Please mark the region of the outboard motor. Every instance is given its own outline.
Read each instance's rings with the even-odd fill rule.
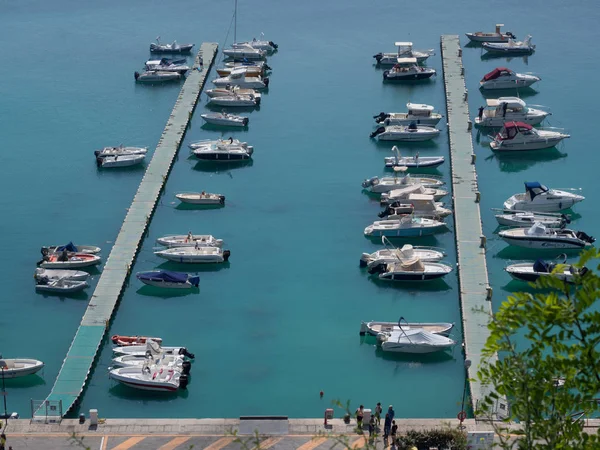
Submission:
[[[265,63],[263,66],[264,70],[265,71],[272,70],[272,69],[269,65]]]
[[[137,72],[134,72],[134,76],[135,80],[139,80],[138,79],[140,75],[139,72],[135,71]]]
[[[365,188],[366,188],[377,185],[379,182],[379,178],[377,177],[371,177],[373,178],[365,179],[362,183],[362,187]]]
[[[270,78],[267,77],[263,78],[263,81],[265,85],[265,87],[268,87],[269,85],[270,80],[268,79]]]
[[[96,150],[95,152],[94,150],[94,154],[97,158],[99,156],[101,152],[100,150]]]
[[[49,249],[46,247],[41,247],[41,253],[43,257],[49,256],[48,255],[49,253]]]
[[[377,63],[381,63],[380,62],[383,57],[383,53],[379,52],[381,53],[379,53],[375,55],[373,55],[373,59],[374,57],[377,61]]]
[[[384,210],[379,213],[378,212],[378,217],[381,218],[387,217],[388,216],[392,214],[394,214],[394,209],[389,206],[384,209]]]
[[[386,112],[382,112],[377,115],[372,117],[375,119],[376,123],[381,123],[385,121],[385,119],[389,118],[389,114],[384,113]]]
[[[367,267],[368,263],[368,259],[370,256],[371,255],[367,253],[363,253],[361,256],[359,264],[359,267]]]
[[[249,122],[249,118],[245,117],[247,118],[244,118],[242,122],[244,126],[247,126]]]
[[[382,133],[385,132],[385,127],[379,127],[379,128],[370,134],[370,138],[373,138]]]
[[[180,376],[179,381],[179,388],[184,390],[186,389],[189,382],[189,378],[187,374],[182,373]]]
[[[383,79],[386,80],[388,79],[389,72],[390,72],[389,70],[385,70],[383,73]]]
[[[508,37],[512,39],[516,39],[516,36],[511,32],[509,31],[505,33]]]
[[[102,168],[103,160],[101,157],[97,157],[96,160],[97,165],[100,169],[101,166]]]
[[[278,45],[272,41],[270,41],[268,42],[271,47],[274,47],[272,48],[276,50],[278,49]]]
[[[190,373],[191,369],[191,363],[188,361],[184,361],[182,364],[182,374],[187,375]]]
[[[180,348],[178,354],[181,355],[185,356],[191,359],[195,359],[195,355],[187,350],[185,347],[181,347],[183,348]]]
[[[576,234],[577,238],[578,238],[588,243],[594,243],[596,239],[594,237],[587,235],[588,234],[582,231],[577,231]]]
[[[380,263],[369,268],[368,271],[369,274],[380,274],[385,272],[386,270],[386,264],[382,263]]]
[[[220,203],[223,205],[225,204],[225,197],[224,195],[220,195],[219,198]]]
[[[257,97],[255,98],[256,104],[256,106],[259,106],[261,102],[261,97]]]
[[[569,215],[561,214],[561,220],[564,221],[565,224],[570,224],[571,222]]]
[[[225,250],[224,249],[223,254],[224,261],[228,261],[229,258],[231,253],[230,250]]]

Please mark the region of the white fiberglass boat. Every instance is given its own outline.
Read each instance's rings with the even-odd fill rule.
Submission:
[[[86,253],[73,253],[65,251],[58,253],[50,253],[45,249],[43,247],[42,252],[43,259],[37,263],[40,268],[57,269],[75,269],[87,267],[100,264],[101,260],[100,256]]]
[[[249,118],[223,112],[224,113],[209,113],[201,114],[201,118],[205,121],[210,124],[222,126],[244,127],[248,126]]]
[[[62,279],[77,281],[86,281],[90,276],[87,272],[74,270],[48,269],[38,267],[35,270],[34,277],[36,280],[45,279],[53,281],[55,280]]]
[[[432,247],[417,246],[413,246],[409,244],[405,244],[402,248],[398,248],[392,245],[386,237],[382,237],[382,243],[387,247],[372,253],[362,253],[360,261],[360,267],[367,267],[382,263],[388,263],[417,258],[425,262],[437,262],[444,258],[445,254],[443,250]]]
[[[186,273],[158,270],[156,271],[138,272],[135,277],[144,283],[144,284],[156,287],[176,289],[190,289],[199,286],[200,276],[193,276]]]
[[[408,215],[399,219],[375,221],[372,225],[367,226],[364,231],[365,236],[372,237],[379,237],[383,236],[390,237],[417,237],[430,235],[447,228],[444,222],[432,219],[419,217],[415,217]]]
[[[262,60],[266,58],[267,52],[263,50],[246,43],[237,43],[232,46],[232,48],[223,50],[223,54],[228,58],[235,60]]]
[[[148,150],[147,147],[141,147],[125,146],[121,145],[117,147],[106,147],[101,150],[94,151],[94,155],[97,157],[114,156],[118,156],[134,154],[146,155]]]
[[[238,65],[231,67],[224,67],[216,69],[217,73],[220,77],[226,77],[230,75],[232,71],[239,67],[243,67],[246,71],[246,75],[250,77],[255,77],[264,76],[268,66],[248,65]]]
[[[268,53],[272,53],[278,49],[278,45],[271,41],[264,40],[264,33],[261,33],[261,39],[254,38],[250,41],[235,43],[231,46],[235,48],[240,45],[249,45],[254,48],[266,51]]]
[[[145,65],[146,71],[156,71],[177,72],[183,74],[192,68],[186,64],[186,59],[181,59],[175,60],[167,58],[163,58],[156,60],[150,60],[146,61]]]
[[[78,281],[62,278],[58,279],[36,278],[36,291],[63,294],[69,294],[79,292],[88,287],[87,281]]]
[[[97,166],[100,168],[110,168],[125,167],[129,167],[140,164],[144,161],[146,154],[126,154],[124,155],[120,155],[102,156],[96,157]]]
[[[237,93],[233,93],[230,95],[224,95],[220,96],[210,97],[207,103],[208,105],[230,107],[252,107],[259,106],[261,101],[261,97],[259,96],[239,94]]]
[[[431,195],[436,202],[440,200],[449,193],[448,191],[440,189],[430,188],[426,188],[420,184],[411,184],[398,189],[394,189],[386,193],[381,193],[380,202],[383,205],[389,204],[397,201],[408,200],[410,195],[414,194]]]
[[[566,255],[562,255],[564,258],[562,263],[549,262],[539,259],[534,262],[529,262],[513,264],[506,267],[505,270],[512,278],[523,281],[530,282],[534,282],[541,277],[550,276],[557,278],[568,283],[573,283],[577,276],[583,276],[589,271],[585,266],[580,268],[570,264],[566,264]]]
[[[168,366],[185,373],[189,373],[189,368],[192,366],[190,362],[185,360],[184,355],[168,355],[164,354],[153,357],[152,355],[121,355],[112,359],[111,364],[113,368],[124,367],[142,367],[145,365],[152,366],[150,365]],[[184,362],[186,368],[184,372]]]
[[[186,235],[169,235],[161,237],[156,240],[157,244],[165,246],[169,248],[188,247],[222,247],[223,243],[223,239],[218,239],[211,235],[197,235],[190,232]]]
[[[176,194],[176,198],[185,203],[199,205],[211,205],[224,206],[225,202],[225,196],[220,194],[207,193],[203,191],[204,192],[188,192],[180,193]]]
[[[362,336],[365,335],[376,336],[381,333],[390,333],[393,331],[400,331],[401,328],[406,331],[413,329],[422,329],[431,333],[443,336],[448,336],[452,330],[454,325],[453,323],[414,323],[406,322],[402,316],[397,322],[385,322],[379,321],[361,322],[359,334]]]
[[[432,177],[418,176],[412,176],[408,174],[403,176],[385,177],[374,177],[366,179],[362,182],[362,187],[374,193],[385,193],[393,190],[411,186],[423,186],[428,188],[441,186],[445,183],[441,179]]]
[[[390,203],[383,211],[378,214],[378,217],[388,220],[399,218],[407,213],[403,212],[406,206],[410,206],[413,214],[421,216],[436,218],[440,218],[447,217],[453,213],[450,209],[443,207],[443,203],[435,201],[433,195],[417,194],[410,194],[405,201],[402,200]]]
[[[479,31],[471,33],[466,33],[466,35],[470,41],[475,42],[506,42],[510,39],[516,39],[516,37],[513,33],[509,32],[504,33],[500,30],[505,24],[496,24],[495,32],[485,32]]]
[[[261,97],[261,95],[258,91],[253,89],[241,88],[237,86],[225,86],[227,87],[215,88],[204,91],[209,98],[220,97],[228,97],[236,94],[244,96],[248,96]]]
[[[416,257],[408,260],[397,261],[390,263],[381,263],[371,265],[368,270],[369,274],[376,274],[380,280],[405,282],[424,281],[429,281],[443,277],[452,271],[452,267],[439,263],[423,262]]]
[[[520,227],[529,227],[536,223],[540,223],[549,228],[561,228],[570,222],[569,217],[563,214],[522,211],[503,211],[502,213],[494,215],[501,226]]]
[[[145,344],[139,345],[118,346],[113,348],[113,353],[123,355],[159,357],[163,355],[178,355],[185,356],[191,359],[195,359],[195,355],[187,350],[185,347],[164,347],[151,339],[147,339]]]
[[[456,343],[450,338],[431,333],[422,329],[416,329],[404,330],[400,328],[389,333],[380,333],[377,337],[383,351],[390,352],[419,354],[423,354],[447,350],[452,348]]]
[[[180,389],[186,389],[188,382],[188,376],[184,374],[172,367],[168,366],[146,365],[142,367],[132,366],[134,367],[122,367],[114,369],[109,372],[109,377],[127,386],[137,389],[153,391],[174,392]]]
[[[515,194],[504,202],[504,209],[514,211],[552,212],[556,212],[570,208],[575,204],[584,200],[586,197],[569,192],[551,189],[537,182],[525,182],[525,193]]]
[[[61,252],[65,250],[69,252],[77,252],[82,253],[97,254],[101,252],[101,248],[96,246],[88,245],[75,245],[70,241],[68,244],[60,246],[49,246],[45,247],[49,253]]]
[[[492,54],[517,55],[528,55],[534,52],[536,47],[535,45],[531,43],[532,36],[528,35],[524,41],[517,41],[513,39],[508,39],[508,42],[485,42],[481,45],[486,51]]]
[[[433,49],[425,50],[413,50],[413,42],[396,42],[394,44],[397,48],[397,52],[393,53],[379,53],[373,56],[376,60],[377,64],[386,65],[394,65],[397,63],[399,58],[414,58],[418,63],[422,63],[431,56],[435,55],[435,51]]]
[[[505,67],[498,67],[484,76],[480,82],[480,88],[483,90],[496,90],[507,89],[524,88],[529,87],[533,84],[541,80],[539,77],[531,74],[527,74],[517,73]]]
[[[375,131],[370,134],[371,138],[377,138],[378,140],[399,141],[419,142],[429,140],[439,136],[441,130],[435,129],[437,128],[416,124],[414,122],[407,126],[401,125],[394,125],[378,127]]]
[[[199,263],[211,264],[212,263],[223,263],[228,261],[230,256],[230,250],[224,250],[218,247],[178,247],[155,251],[154,254],[158,256],[173,262],[198,264]]]
[[[509,244],[521,247],[537,249],[582,249],[591,247],[596,239],[581,231],[575,231],[568,229],[557,229],[547,228],[540,223],[536,223],[529,228],[518,228],[500,231],[499,236]]]
[[[394,156],[384,158],[385,166],[391,168],[403,167],[412,168],[418,168],[420,167],[425,168],[429,167],[431,168],[436,167],[444,163],[445,159],[443,156],[433,156],[421,157],[418,152],[413,156],[401,156],[398,147],[394,146],[392,149]]]
[[[219,143],[218,144],[214,144],[208,147],[201,147],[193,150],[193,154],[199,159],[205,161],[226,162],[245,161],[251,159],[253,152],[253,147],[243,143],[240,145],[225,143],[227,144]]]
[[[490,144],[493,151],[505,151],[536,150],[550,148],[555,146],[563,140],[571,136],[559,131],[532,128],[532,126],[522,122],[506,122],[503,127]]]
[[[383,81],[416,81],[430,78],[437,73],[435,69],[418,66],[416,58],[398,58],[396,63],[392,69],[383,72]]]
[[[0,358],[0,370],[2,378],[16,378],[34,374],[39,371],[44,367],[44,363],[38,360],[22,358]]]
[[[175,41],[170,44],[161,44],[160,37],[156,37],[156,43],[150,43],[150,52],[157,53],[189,53],[194,45],[195,44],[179,44]]]
[[[157,70],[150,70],[140,73],[136,71],[134,75],[136,82],[143,83],[159,83],[173,81],[177,81],[182,79],[182,75],[178,72],[165,71]]]
[[[436,126],[443,116],[441,114],[434,112],[434,107],[430,105],[422,104],[407,103],[408,113],[389,113],[381,112],[380,114],[373,117],[377,123],[385,126],[394,125],[410,125],[411,123],[415,123],[421,125]]]
[[[269,78],[255,77],[248,76],[246,72],[245,68],[235,68],[228,76],[214,79],[212,83],[219,87],[232,86],[240,86],[241,88],[264,89],[268,87],[269,83]]]
[[[521,99],[517,97],[501,97],[497,99],[486,99],[487,107],[479,107],[479,114],[475,119],[475,124],[484,127],[502,127],[505,122],[522,122],[531,125],[537,125],[543,121],[547,116],[551,115],[551,113],[537,109],[527,107],[526,103]]]

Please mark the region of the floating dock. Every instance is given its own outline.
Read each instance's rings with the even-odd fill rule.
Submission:
[[[459,285],[459,300],[461,305],[465,360],[472,362],[466,373],[470,381],[470,394],[471,407],[475,410],[479,402],[489,390],[479,382],[476,375],[482,359],[482,350],[489,335],[487,326],[492,314],[491,298],[485,252],[485,238],[483,234],[479,202],[479,194],[468,104],[468,94],[465,84],[459,35],[441,35],[441,49],[445,90],[452,176],[455,230],[457,250]]]
[[[33,421],[56,422],[69,412],[76,403],[84,388],[113,313],[127,281],[137,253],[141,245],[143,238],[187,129],[207,76],[214,61],[219,46],[215,43],[203,43],[197,55],[192,69],[189,73],[177,99],[174,107],[128,212],[109,256],[105,264],[100,278],[53,387],[47,399],[33,406]]]

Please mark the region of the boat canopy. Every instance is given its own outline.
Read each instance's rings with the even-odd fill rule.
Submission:
[[[408,195],[408,200],[411,201],[426,202],[430,202],[434,200],[434,196],[433,195],[425,194],[412,193]]]
[[[416,258],[412,259],[402,260],[401,265],[402,270],[407,271],[421,272],[425,270],[425,268],[422,262],[419,258]]]
[[[534,197],[545,192],[548,192],[549,189],[546,186],[542,185],[538,182],[525,182],[525,186],[526,192],[530,194],[532,201]]]
[[[400,250],[400,254],[401,252],[405,258],[413,258],[414,253],[414,249],[413,246],[409,244],[405,244]]]
[[[484,76],[482,81],[487,81],[495,79],[504,74],[509,74],[513,72],[509,69],[505,67],[498,67]]]
[[[537,222],[527,230],[526,234],[530,236],[542,236],[546,234],[546,228],[542,223],[538,222]]]
[[[397,63],[400,64],[415,64],[417,63],[417,59],[413,57],[406,57],[402,58],[397,58]]]
[[[531,125],[520,122],[506,122],[503,129],[500,131],[499,135],[500,139],[505,140],[509,140],[514,138],[519,133],[525,133],[531,131],[533,127]]]
[[[56,252],[61,252],[65,250],[66,250],[69,252],[78,252],[78,250],[76,246],[71,242],[70,242],[67,244],[56,248]]]
[[[412,47],[413,45],[413,43],[411,42],[395,42],[395,44],[394,45],[398,47]]]
[[[504,126],[507,130],[512,128],[517,129],[520,131],[532,130],[530,129],[534,128],[530,125],[523,122],[508,122],[504,124]]]
[[[509,108],[514,109],[526,108],[526,103],[518,97],[501,97],[497,99],[487,99],[486,102],[487,106],[496,107],[504,103],[507,103]]]

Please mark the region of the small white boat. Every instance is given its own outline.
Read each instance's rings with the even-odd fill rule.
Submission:
[[[383,81],[416,81],[430,78],[437,73],[435,69],[419,66],[418,67],[416,58],[398,58],[396,63],[392,69],[383,71]]]
[[[536,223],[529,228],[518,228],[500,231],[499,236],[509,244],[516,246],[535,249],[583,249],[591,247],[596,240],[584,232],[567,229],[557,229],[547,228],[540,223]]]
[[[38,360],[22,358],[0,358],[0,372],[2,373],[2,377],[8,379],[17,378],[37,373],[39,371],[44,367],[44,363]]]
[[[250,41],[235,43],[231,46],[235,48],[240,45],[249,45],[254,48],[266,51],[268,53],[272,53],[278,49],[278,45],[272,41],[264,40],[264,33],[261,33],[261,39],[254,38]]]
[[[532,126],[522,122],[505,122],[503,127],[490,144],[493,151],[505,151],[536,150],[550,148],[555,146],[563,140],[571,136],[559,131],[539,129],[533,128]]]
[[[386,177],[374,177],[366,179],[362,182],[362,187],[374,193],[386,193],[396,189],[400,189],[411,186],[422,186],[427,188],[438,187],[444,185],[444,182],[439,178],[420,176],[414,176],[407,174],[402,176]]]
[[[45,247],[49,253],[61,252],[65,250],[69,252],[87,253],[92,254],[97,254],[101,252],[101,248],[96,246],[86,245],[75,245],[70,241],[68,244],[60,246],[49,246]]]
[[[178,44],[175,40],[170,44],[160,44],[160,37],[156,37],[156,43],[150,43],[150,52],[157,53],[189,53],[195,44]]]
[[[187,247],[193,247],[197,246],[204,247],[222,247],[223,243],[223,239],[218,239],[211,235],[197,235],[190,232],[186,235],[169,235],[158,238],[156,242],[160,245],[170,248]]]
[[[195,359],[195,355],[187,350],[185,347],[164,347],[151,339],[147,339],[145,344],[141,345],[134,345],[113,347],[112,351],[116,354],[158,357],[164,355],[180,355],[185,356],[191,359]]]
[[[85,253],[72,253],[65,251],[58,253],[50,253],[46,250],[42,248],[42,253],[43,259],[37,263],[39,267],[53,269],[75,269],[87,267],[100,264],[101,258],[97,255]]]
[[[190,289],[199,286],[200,276],[193,276],[189,274],[177,272],[159,270],[157,271],[138,272],[135,277],[144,283],[144,284],[156,287],[178,289]]]
[[[408,200],[410,195],[414,194],[431,195],[436,202],[440,200],[449,193],[448,191],[440,189],[430,188],[426,188],[420,184],[411,184],[398,189],[394,189],[386,193],[381,193],[380,202],[383,206],[397,201]]]
[[[225,162],[238,161],[243,161],[251,159],[253,152],[253,147],[245,144],[239,145],[227,143],[225,144],[220,143],[218,144],[214,144],[209,147],[201,147],[193,150],[193,154],[199,159],[205,161]]]
[[[521,99],[517,97],[501,97],[496,99],[487,99],[486,102],[487,107],[479,107],[479,114],[475,119],[475,124],[484,127],[502,127],[505,122],[522,122],[531,125],[537,125],[552,113],[541,110],[527,107],[526,103]]]
[[[181,59],[175,60],[167,58],[162,58],[157,60],[150,60],[146,61],[145,65],[146,71],[156,71],[177,72],[183,74],[192,68],[186,64],[186,59]]]
[[[505,270],[512,278],[523,281],[530,282],[534,282],[541,277],[552,276],[568,283],[573,283],[577,276],[584,276],[588,271],[586,266],[579,268],[570,264],[566,264],[566,255],[562,255],[564,258],[562,263],[549,262],[539,259],[534,262],[529,262],[513,264],[506,267]]]
[[[422,104],[407,103],[408,113],[389,113],[381,112],[380,114],[373,117],[377,123],[385,126],[394,125],[410,125],[411,123],[415,123],[421,125],[436,126],[443,116],[441,114],[434,112],[434,107],[430,105]]]
[[[503,206],[505,210],[516,211],[547,212],[556,212],[570,208],[575,204],[584,200],[586,197],[569,192],[559,190],[551,189],[537,182],[525,182],[525,193],[516,194],[505,201]]]
[[[372,237],[379,237],[383,236],[390,237],[417,237],[430,235],[447,228],[444,222],[432,219],[407,215],[399,219],[375,221],[372,225],[367,226],[364,231],[365,236]]]
[[[570,222],[569,217],[564,214],[531,212],[527,211],[504,211],[501,213],[495,215],[499,225],[503,226],[518,227],[529,227],[536,223],[540,223],[549,228],[561,228]]]
[[[232,48],[223,50],[223,53],[227,58],[235,60],[240,60],[244,59],[249,60],[262,60],[266,58],[267,52],[264,50],[256,48],[251,45],[244,43],[233,44]]]
[[[36,278],[36,290],[42,292],[49,292],[54,293],[67,294],[79,292],[88,287],[87,281],[79,281],[61,278],[57,279]]]
[[[224,250],[218,247],[177,247],[164,250],[155,251],[154,254],[160,257],[173,262],[198,264],[201,263],[209,264],[214,263],[223,263],[228,261],[230,256],[230,250]]]
[[[188,144],[188,147],[192,150],[207,148],[211,148],[215,145],[231,145],[247,147],[247,143],[237,140],[239,139],[230,138],[228,139],[208,140],[204,140],[198,141]]]
[[[457,343],[450,338],[429,332],[422,329],[416,329],[404,330],[400,328],[389,333],[380,333],[377,337],[383,351],[390,352],[418,354],[423,354],[447,350],[452,348]]]
[[[478,31],[471,33],[466,33],[466,35],[470,41],[475,42],[506,42],[510,39],[516,39],[516,37],[513,33],[509,32],[504,33],[500,31],[504,24],[496,24],[495,32],[486,32]]]
[[[377,64],[386,65],[393,65],[397,63],[399,58],[414,58],[419,63],[423,62],[431,56],[435,55],[435,51],[433,49],[416,51],[418,50],[413,50],[413,42],[396,42],[394,44],[397,48],[397,52],[393,53],[379,53],[373,56],[377,60]]]
[[[246,75],[250,77],[260,77],[264,76],[266,71],[265,66],[245,65],[239,65],[232,67],[224,67],[216,69],[217,73],[220,77],[226,77],[230,75],[232,71],[233,71],[237,68],[242,67],[246,70]]]
[[[409,194],[408,198],[403,203],[403,200],[390,203],[383,211],[378,214],[378,217],[388,220],[399,218],[406,213],[404,211],[405,207],[409,206],[412,210],[411,214],[434,218],[440,218],[447,217],[453,213],[450,209],[443,207],[443,203],[435,201],[433,195],[417,194]]]
[[[268,87],[269,83],[269,78],[255,77],[248,76],[246,72],[245,68],[235,68],[228,76],[214,79],[212,83],[219,87],[232,86],[239,86],[243,88],[260,89],[264,89]]]
[[[431,168],[436,167],[444,163],[445,159],[443,156],[433,156],[421,157],[418,152],[413,156],[401,156],[398,147],[394,146],[392,149],[394,156],[384,158],[385,166],[389,168],[405,167],[410,168],[418,168],[420,167],[425,168],[429,167]]]
[[[234,95],[232,94],[236,94],[244,96],[253,96],[259,98],[262,96],[256,89],[241,88],[238,86],[225,86],[227,87],[215,88],[204,91],[209,98],[220,97],[229,97]]]
[[[176,194],[176,198],[185,203],[199,205],[211,205],[224,206],[225,202],[225,196],[220,194],[207,193],[203,191],[204,192],[190,192],[180,193]]]
[[[452,267],[448,265],[440,263],[423,262],[415,256],[413,259],[406,259],[389,263],[381,263],[371,265],[368,270],[369,274],[376,274],[380,280],[406,282],[425,281],[429,281],[443,277],[452,271]]]
[[[406,322],[402,316],[397,322],[385,322],[379,321],[361,322],[359,334],[362,336],[366,335],[375,336],[381,333],[390,333],[393,331],[400,331],[400,328],[406,331],[413,329],[422,329],[431,333],[443,336],[448,336],[454,327],[454,323],[414,323]]]
[[[207,105],[230,107],[252,107],[259,106],[261,101],[261,97],[258,97],[251,94],[249,95],[245,95],[235,93],[225,96],[217,96],[209,98]]]
[[[524,41],[517,41],[513,39],[508,39],[508,42],[485,42],[481,45],[486,51],[492,54],[519,55],[528,55],[534,52],[536,47],[535,45],[531,43],[532,36],[528,35]]]
[[[382,237],[382,243],[387,247],[372,253],[364,253],[361,255],[360,264],[361,267],[367,267],[383,263],[389,263],[416,258],[425,262],[438,262],[446,256],[443,250],[432,247],[418,246],[413,246],[409,244],[405,244],[402,248],[398,248],[392,245],[386,237]]]
[[[174,392],[180,389],[186,389],[188,382],[188,376],[169,366],[152,366],[146,365],[142,367],[132,366],[134,367],[122,367],[114,369],[109,372],[109,377],[127,386],[137,389],[153,391]]]
[[[147,147],[139,147],[125,146],[121,145],[118,147],[106,147],[101,150],[94,151],[94,155],[97,157],[114,156],[119,156],[133,154],[137,154],[146,155],[148,150]]]
[[[493,90],[526,88],[541,80],[541,78],[531,74],[525,74],[517,73],[505,67],[498,67],[484,76],[480,82],[480,88],[483,90]]]
[[[201,114],[201,118],[206,122],[210,124],[222,126],[244,127],[248,126],[249,118],[241,116],[230,114],[224,112],[222,113],[209,113]]]
[[[124,155],[116,155],[112,156],[96,157],[97,166],[100,168],[108,168],[129,167],[140,164],[144,161],[146,154],[126,154]]]
[[[186,373],[189,373],[189,368],[191,367],[191,363],[186,361],[182,355],[165,355],[167,354],[154,357],[151,355],[121,355],[116,357],[111,360],[111,364],[113,368],[126,367],[142,367],[146,365],[150,366],[154,365],[161,366],[167,366],[179,371],[184,372],[184,362],[186,369]]]
[[[61,279],[77,281],[86,281],[90,276],[87,272],[74,270],[48,269],[38,267],[35,270],[34,277],[36,280],[43,279],[51,280],[52,281]]]
[[[164,71],[158,70],[150,70],[140,73],[136,71],[134,75],[136,82],[143,83],[159,83],[173,81],[177,81],[182,79],[182,75],[177,72]]]
[[[437,128],[422,125],[418,125],[414,122],[407,126],[401,125],[394,125],[378,127],[375,131],[370,134],[371,138],[377,138],[378,140],[397,141],[419,142],[429,140],[439,136],[440,132]]]

